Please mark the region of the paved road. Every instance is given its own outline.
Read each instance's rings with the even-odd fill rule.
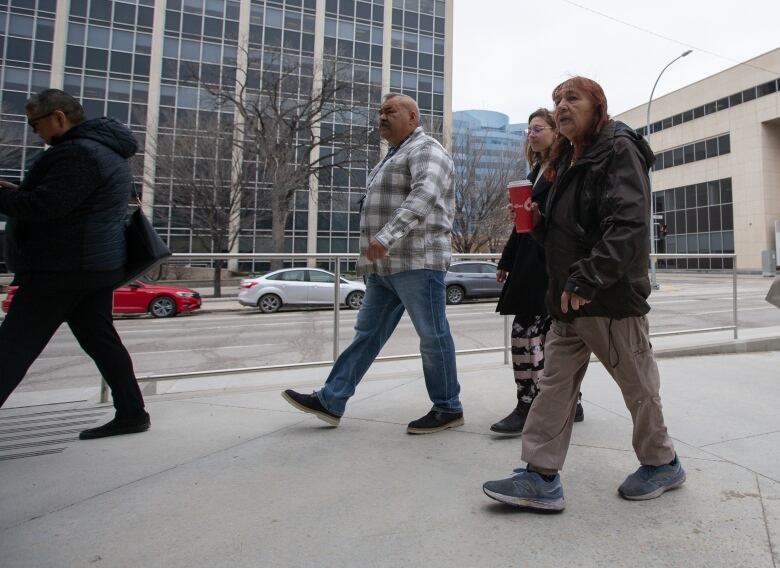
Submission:
[[[267,315],[250,308],[232,309],[238,305],[229,300],[205,299],[204,312],[163,320],[143,316],[118,319],[116,325],[132,355],[138,375],[208,370],[332,359],[333,310],[290,311]],[[651,331],[658,332],[728,325],[732,322],[732,282],[730,277],[706,275],[661,275],[662,288],[651,296]],[[92,386],[98,382],[99,376],[92,362],[83,355],[67,327],[63,327],[31,368],[19,391]],[[474,302],[448,308],[448,316],[458,350],[503,346],[503,319],[495,313],[495,302]],[[763,301],[771,280],[755,276],[739,276],[739,324],[742,329],[780,325],[780,311]],[[417,352],[417,339],[410,321],[404,316],[397,331],[383,350],[384,356]],[[351,338],[356,312],[341,310],[340,347],[345,347]]]

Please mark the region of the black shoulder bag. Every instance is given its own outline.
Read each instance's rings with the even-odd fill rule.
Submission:
[[[126,223],[125,232],[127,259],[125,267],[125,276],[121,285],[139,278],[152,270],[172,254],[169,248],[162,240],[144,214],[139,196],[134,184],[133,189],[137,207],[130,215]]]

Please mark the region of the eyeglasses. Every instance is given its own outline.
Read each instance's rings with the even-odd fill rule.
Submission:
[[[54,114],[57,111],[53,111],[46,114],[32,119],[27,119],[27,124],[34,130],[32,131],[36,131],[36,126],[38,122]]]
[[[537,135],[539,134],[543,131],[547,129],[552,129],[552,127],[548,126],[533,126],[535,127],[530,127],[525,130],[526,135],[528,135],[532,134]]]

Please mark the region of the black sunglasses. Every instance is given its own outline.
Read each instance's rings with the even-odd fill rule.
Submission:
[[[41,116],[37,117],[33,119],[29,119],[27,120],[27,124],[34,130],[36,129],[36,125],[39,121],[52,115],[55,114],[56,110],[51,112],[50,112]]]

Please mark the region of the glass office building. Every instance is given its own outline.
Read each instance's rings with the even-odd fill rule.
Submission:
[[[454,112],[452,116],[453,128],[453,158],[457,164],[467,161],[470,156],[478,161],[475,171],[478,182],[485,177],[493,174],[497,169],[506,167],[509,161],[520,163],[519,170],[522,175],[527,171],[523,149],[527,124],[523,123],[510,124],[508,116],[502,113],[488,110],[467,110]]]
[[[1,108],[0,177],[18,180],[43,145],[26,124],[23,105],[30,94],[48,87],[62,88],[80,98],[89,116],[109,116],[129,125],[140,141],[142,150],[131,162],[143,191],[144,206],[161,234],[176,252],[212,252],[199,237],[204,233],[191,209],[175,200],[176,179],[164,175],[156,162],[155,148],[174,147],[178,139],[194,129],[208,129],[233,124],[234,110],[223,105],[217,109],[203,84],[230,90],[246,77],[247,94],[259,92],[265,74],[296,68],[295,84],[287,96],[306,96],[320,69],[337,68],[338,80],[350,84],[348,101],[355,113],[340,115],[322,128],[348,129],[354,117],[375,116],[384,92],[401,92],[416,98],[420,107],[422,125],[446,143],[450,136],[451,114],[452,0],[0,0],[0,104]],[[364,193],[367,171],[379,157],[380,147],[370,148],[369,159],[320,177],[316,199],[304,188],[297,192],[285,229],[286,252],[357,252],[359,198]],[[262,182],[255,183],[256,198],[243,201],[237,250],[244,252],[271,252],[271,222]]]

